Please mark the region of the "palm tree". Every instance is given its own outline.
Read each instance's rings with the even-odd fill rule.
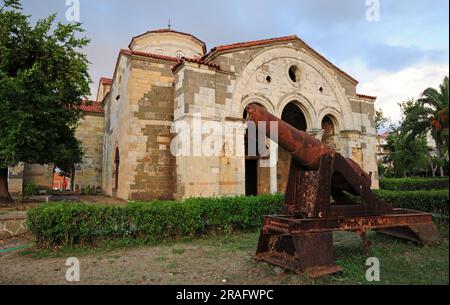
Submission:
[[[421,97],[417,102],[409,101],[401,105],[405,118],[401,128],[404,134],[410,137],[415,137],[421,134],[425,134],[430,132],[436,144],[436,156],[438,160],[441,160],[444,154],[444,150],[448,145],[449,111],[448,107],[449,103],[449,81],[448,77],[445,77],[438,90],[434,88],[427,88],[423,93]],[[439,167],[441,176],[444,175],[442,166]]]

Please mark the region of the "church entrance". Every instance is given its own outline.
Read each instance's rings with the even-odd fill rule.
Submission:
[[[296,102],[292,101],[284,108],[281,119],[285,122],[291,125],[297,129],[303,131],[307,131],[307,122],[304,114]],[[291,161],[291,157],[287,151],[281,147],[279,147],[278,158],[278,164],[277,169],[278,191],[285,192],[287,185],[289,170]]]
[[[258,144],[258,139],[252,138],[251,139],[247,129],[245,136],[245,196],[256,196],[260,190],[258,186],[260,178],[259,175],[259,162],[261,158],[257,148],[256,151],[256,157],[248,152],[254,150],[249,148],[249,145],[255,146],[258,148],[259,142]],[[247,117],[247,113],[245,109],[243,116],[245,120]],[[254,103],[264,108],[266,108],[260,104]]]
[[[254,196],[258,195],[258,189],[257,185],[258,177],[258,160],[254,159],[255,160],[247,159],[246,158],[245,165],[245,178],[246,184],[245,186],[246,196]]]

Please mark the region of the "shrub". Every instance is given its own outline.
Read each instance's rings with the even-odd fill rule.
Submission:
[[[261,227],[264,215],[276,214],[281,212],[283,200],[283,194],[252,197],[194,198],[180,202],[170,201],[138,202],[131,202],[126,206],[108,206],[63,202],[46,204],[28,211],[27,227],[34,236],[38,246],[48,248],[59,246],[85,244],[94,244],[101,240],[128,239],[138,239],[147,242],[155,242],[160,240],[186,236],[197,236],[215,232],[231,232],[235,230],[253,230]],[[426,191],[393,191],[379,190],[375,192],[381,200],[391,203],[394,207],[420,210],[448,217],[449,213],[448,191],[444,190]]]
[[[26,197],[35,196],[33,195],[38,195],[39,191],[39,187],[38,186],[33,184],[25,183],[23,187],[23,195]]]
[[[436,214],[449,218],[449,195],[448,190],[439,190],[425,191],[421,190],[417,191],[397,191],[379,190],[375,192],[381,200],[391,203],[395,208],[405,208],[419,210]]]
[[[206,234],[212,232],[229,232],[235,230],[247,230],[261,227],[263,215],[277,213],[281,211],[283,195],[267,195],[267,196],[247,197],[199,198],[189,199],[182,202],[167,201],[141,202],[132,202],[125,206],[107,206],[65,202],[45,204],[29,211],[28,216],[27,227],[34,236],[38,246],[47,248],[56,246],[80,244],[93,244],[97,241],[107,239],[138,238],[148,241],[155,241],[168,238]]]
[[[80,191],[79,194],[82,195],[95,195],[97,194],[97,190],[95,186],[91,186],[90,185],[86,186],[83,186]]]
[[[440,177],[438,178],[386,178],[380,180],[380,188],[384,190],[402,190],[406,191],[423,190],[440,190],[449,188],[449,177]]]

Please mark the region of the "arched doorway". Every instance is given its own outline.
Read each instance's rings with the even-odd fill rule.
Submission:
[[[266,186],[265,180],[268,180],[268,173],[265,172],[265,169],[259,167],[259,163],[262,158],[258,150],[259,144],[258,137],[253,133],[249,133],[249,130],[247,128],[245,135],[245,196],[255,196],[262,193],[268,192],[265,190]],[[243,117],[245,120],[247,117],[247,112],[248,111],[244,110]],[[265,109],[267,108],[259,103],[250,103],[253,104],[257,104]]]
[[[119,177],[120,159],[120,154],[119,149],[120,148],[116,147],[114,158],[113,180],[113,192],[114,196],[116,196],[119,185]]]
[[[282,120],[299,130],[306,131],[307,129],[307,125],[305,116],[298,105],[294,102],[289,102],[285,107],[282,113]]]
[[[295,101],[291,101],[293,102],[288,103],[283,110],[281,118],[282,120],[291,125],[297,129],[302,131],[306,131],[308,127],[306,118],[304,114],[300,108]],[[281,147],[279,147],[278,159],[277,174],[278,186],[278,190],[283,192],[286,190],[289,171],[291,161],[291,157],[287,151]]]
[[[334,118],[329,115],[328,115],[323,118],[321,126],[324,132],[322,139],[322,143],[323,142],[329,147],[333,149],[337,148],[336,144],[335,139],[336,130],[335,129]]]

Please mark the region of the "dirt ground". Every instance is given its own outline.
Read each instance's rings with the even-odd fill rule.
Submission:
[[[227,249],[221,252],[220,241],[216,244],[203,240],[193,244],[187,243],[180,243],[151,247],[144,247],[106,251],[102,251],[96,254],[92,253],[79,255],[81,278],[80,284],[221,284],[225,283],[230,284],[237,283],[242,284],[261,283],[264,279],[264,273],[275,268],[253,262],[251,256],[252,252],[241,249]],[[65,279],[66,268],[65,263],[67,257],[51,257],[37,258],[32,255],[22,254],[23,250],[6,253],[0,253],[0,284],[68,284]],[[242,274],[248,275],[248,280],[242,281]]]
[[[368,284],[365,278],[365,262],[367,258],[362,249],[360,240],[355,233],[340,233],[335,236],[335,255],[339,264],[345,268],[341,275],[327,277],[317,280],[312,280],[264,263],[257,262],[252,259],[258,238],[258,232],[220,236],[213,236],[197,239],[173,242],[155,246],[145,246],[130,248],[73,250],[63,253],[45,253],[33,249],[12,251],[3,253],[0,243],[0,284],[69,284],[65,279],[66,268],[65,263],[67,258],[75,257],[79,258],[81,279],[79,284],[243,284]],[[370,237],[374,244],[369,255],[379,257],[382,265],[382,284],[448,284],[448,234],[440,247],[422,247],[406,242],[401,242],[385,237],[380,237],[374,233]],[[22,240],[13,244],[16,246],[30,241]],[[3,245],[4,249],[13,245]]]

